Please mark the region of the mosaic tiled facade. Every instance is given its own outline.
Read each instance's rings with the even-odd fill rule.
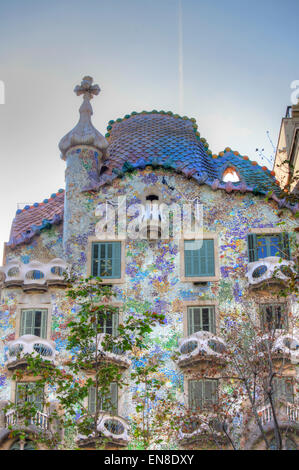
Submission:
[[[255,319],[261,299],[271,299],[272,292],[267,289],[252,291],[248,279],[248,255],[247,236],[254,229],[277,229],[280,221],[278,211],[288,203],[277,199],[280,190],[273,173],[228,148],[219,155],[213,155],[199,134],[194,120],[167,113],[154,111],[128,115],[124,119],[109,122],[106,138],[96,140],[91,130],[84,131],[91,134],[85,142],[80,142],[80,131],[75,139],[71,136],[61,150],[66,163],[66,187],[42,202],[18,211],[12,224],[11,237],[5,247],[4,266],[20,263],[30,267],[36,261],[46,264],[58,259],[72,265],[76,272],[84,275],[88,274],[90,238],[95,236],[95,226],[99,219],[95,214],[97,204],[117,200],[117,196],[126,196],[127,205],[141,202],[145,193],[151,190],[159,195],[159,201],[167,204],[176,203],[180,205],[196,199],[203,205],[204,231],[215,235],[218,249],[219,279],[203,283],[183,282],[181,274],[182,256],[179,241],[174,239],[160,240],[125,240],[124,277],[121,282],[112,285],[117,295],[114,301],[122,303],[124,314],[141,314],[148,310],[166,314],[165,324],[155,328],[150,339],[150,349],[154,354],[159,353],[165,362],[159,373],[181,401],[188,400],[184,394],[184,371],[171,357],[178,347],[178,341],[184,337],[184,313],[189,301],[193,305],[213,302],[216,307],[216,322],[219,326],[224,315],[239,316],[245,308],[250,308]],[[64,285],[46,276],[40,290],[23,289],[26,283],[21,279],[19,284],[6,282],[8,278],[3,279],[1,298],[0,321],[1,340],[0,345],[0,400],[9,400],[12,396],[12,387],[4,357],[5,345],[17,337],[19,325],[18,312],[27,305],[49,308],[51,318],[49,340],[54,341],[58,353],[56,359],[61,365],[67,357],[66,344],[66,325],[71,315],[76,314],[76,307],[66,300]],[[132,398],[134,388],[134,383],[122,392],[118,414],[129,421],[135,413]],[[295,208],[285,209],[286,231],[293,232],[296,225]],[[222,182],[222,173],[228,167],[233,167],[239,176],[239,182]],[[8,436],[2,428],[0,436],[4,447]],[[82,109],[81,116],[90,116],[90,111]],[[290,307],[295,315],[297,306],[290,301]],[[272,198],[266,199],[265,194],[272,190]]]

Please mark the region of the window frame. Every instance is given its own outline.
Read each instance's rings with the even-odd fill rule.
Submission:
[[[43,339],[47,339],[48,319],[49,314],[48,313],[48,309],[46,308],[21,308],[20,316],[19,337],[29,334],[39,337]],[[35,333],[34,329],[39,328],[32,325],[32,328],[33,332],[29,333],[25,331],[21,331],[23,326],[26,331],[26,325],[25,319],[23,322],[24,315],[25,317],[25,312],[32,312],[36,315],[37,312],[41,312],[41,323],[39,329],[40,327],[40,335],[35,334]],[[35,315],[34,318],[35,320]]]
[[[29,387],[35,385],[35,382],[30,380],[22,382],[15,382],[14,393],[14,399],[13,401],[17,406],[18,402],[18,387],[21,386]],[[45,411],[44,410],[45,404],[45,388],[42,393],[42,396],[40,404],[40,410],[37,405],[37,410],[41,412]],[[29,395],[32,396],[34,395]],[[25,402],[27,401],[26,399]]]
[[[273,328],[268,331],[278,330],[282,330],[286,332],[289,330],[288,319],[288,306],[287,302],[268,302],[266,303],[260,303],[259,305],[260,323],[262,331],[267,332],[267,328],[265,328],[266,324],[265,319],[266,312],[265,311],[267,307],[274,307],[281,306],[283,310],[283,314],[284,318],[282,322],[282,328]]]
[[[197,332],[204,331],[205,331],[209,332],[215,335],[216,335],[216,315],[215,306],[213,305],[190,305],[188,306],[187,307],[187,331],[188,337]],[[194,309],[197,309],[195,308],[200,309],[200,324],[201,328],[194,331],[191,331],[191,327],[193,324],[193,330],[194,328]],[[208,315],[209,319],[209,329],[203,329],[203,309],[206,309],[204,308],[209,309]],[[193,313],[193,322],[189,322],[191,317]]]
[[[93,275],[93,243],[110,243],[119,242],[121,247],[120,252],[120,278],[115,278],[105,277],[101,278],[103,284],[119,284],[125,282],[125,245],[126,241],[117,238],[105,239],[100,239],[94,236],[88,238],[88,242],[87,265],[87,276],[97,277]]]
[[[291,249],[290,244],[292,233],[289,231],[282,231],[276,228],[267,228],[265,229],[253,229],[248,233],[247,238],[247,248],[248,262],[251,263],[259,261],[265,259],[269,257],[278,257],[284,260],[291,260]],[[281,249],[281,256],[278,254],[271,255],[269,251],[273,245],[267,242],[267,238],[273,237],[277,236],[281,239],[280,243],[282,244]],[[258,252],[258,238],[266,238],[266,257],[259,257]],[[284,252],[285,252],[286,250],[286,256]]]
[[[212,276],[207,275],[201,276],[185,276],[185,241],[193,241],[195,238],[189,238],[185,237],[180,240],[180,266],[181,282],[190,282],[195,283],[199,282],[199,283],[219,280],[220,276],[219,258],[218,239],[218,233],[212,232],[213,233],[207,232],[203,232],[203,240],[213,240],[214,250],[214,275]]]
[[[200,382],[204,385],[205,382],[215,383],[216,385],[215,389],[216,393],[215,392],[216,397],[215,402],[211,401],[211,403],[205,403],[206,398],[205,397],[205,392],[204,387],[203,385],[201,393],[202,397],[202,406],[198,408],[201,410],[207,410],[212,409],[213,405],[217,405],[219,401],[219,379],[215,378],[210,378],[206,377],[206,378],[199,379],[195,379],[189,378],[187,383],[188,405],[188,409],[193,412],[198,412],[198,409],[194,409],[191,404],[192,397],[191,396],[191,382]]]
[[[40,295],[42,296],[36,295],[36,299],[39,302],[34,303],[34,299],[30,299],[30,303],[20,302],[19,303],[16,310],[15,340],[16,339],[20,338],[21,334],[21,324],[22,310],[47,310],[47,319],[46,336],[44,339],[48,340],[51,339],[52,317],[52,304],[47,294],[44,303],[40,297],[43,297],[45,294]]]
[[[112,415],[118,415],[119,411],[119,390],[118,383],[116,382],[111,382],[110,385],[110,394],[109,392],[110,398],[109,396],[110,402],[110,406],[106,408],[108,409],[103,408],[103,403],[101,406],[99,411],[103,411],[108,413]],[[91,398],[91,394],[92,390],[95,390],[95,387],[89,387],[87,401],[87,405],[88,411],[92,416],[95,412],[95,399],[94,402],[94,409],[91,405],[92,403]],[[115,396],[113,399],[113,395],[112,388],[115,387]],[[115,398],[115,401],[116,405],[113,409],[113,402]],[[95,391],[94,394],[95,396]],[[102,397],[101,400],[102,402]]]

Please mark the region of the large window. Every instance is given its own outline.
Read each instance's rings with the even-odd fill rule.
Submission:
[[[37,336],[43,338],[47,338],[47,323],[48,309],[21,309],[20,336],[28,334]]]
[[[214,379],[205,379],[201,380],[189,380],[188,386],[188,390],[189,406],[190,410],[194,412],[198,410],[211,407],[213,405],[217,404],[218,398],[218,380]]]
[[[196,332],[204,330],[204,331],[208,331],[214,334],[216,333],[215,316],[215,310],[214,306],[197,306],[193,307],[188,307],[187,313],[188,329],[188,336]]]
[[[215,270],[214,247],[214,239],[206,239],[202,240],[184,240],[184,250],[185,272],[185,277],[204,277],[215,276]]]
[[[38,411],[43,411],[43,403],[44,401],[43,394],[34,382],[26,383],[16,383],[16,393],[15,397],[16,405],[19,405],[28,402],[33,403]]]
[[[118,412],[118,387],[116,382],[112,382],[110,385],[110,393],[105,395],[99,394],[99,409],[105,411],[115,414],[119,413]],[[89,390],[88,405],[88,409],[91,414],[94,414],[96,411],[96,388],[92,386]]]
[[[260,305],[261,319],[262,329],[265,331],[270,331],[276,329],[287,329],[288,325],[287,318],[286,305],[282,303],[275,303],[273,304],[266,304]]]
[[[97,319],[97,331],[100,333],[110,334],[111,336],[116,337],[118,334],[119,313],[118,309],[116,309],[112,311],[107,310],[102,312],[98,314]]]
[[[92,275],[100,277],[104,279],[117,279],[121,277],[121,242],[93,242],[92,245]]]
[[[272,396],[275,401],[282,399],[290,403],[294,403],[294,398],[293,381],[292,377],[274,377],[272,382],[273,394]],[[266,399],[267,403],[268,399]]]
[[[249,262],[253,262],[268,257],[278,256],[284,259],[290,259],[289,237],[287,233],[280,233],[276,234],[248,234],[248,252]]]

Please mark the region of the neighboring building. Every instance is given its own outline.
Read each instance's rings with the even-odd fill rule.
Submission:
[[[295,192],[298,193],[299,183],[299,101],[297,105],[289,106],[288,105],[285,117],[282,119],[274,163],[274,170],[280,184],[283,189],[289,184],[292,191],[296,188]]]
[[[10,239],[5,245],[2,273],[0,368],[0,397],[2,409],[7,400],[17,400],[21,389],[25,393],[31,382],[17,384],[11,380],[11,372],[25,363],[17,357],[17,352],[39,351],[55,363],[63,364],[69,357],[66,348],[66,326],[69,316],[77,311],[66,295],[62,273],[67,265],[73,267],[78,274],[100,275],[104,282],[111,284],[116,294],[114,303],[121,316],[152,310],[166,315],[165,325],[154,328],[150,346],[154,354],[160,353],[167,363],[159,373],[168,380],[168,385],[191,409],[212,403],[217,399],[217,388],[221,386],[221,378],[217,376],[195,381],[189,371],[201,367],[208,367],[206,358],[216,364],[225,346],[220,334],[220,326],[224,315],[240,315],[249,307],[255,320],[261,311],[263,320],[261,327],[271,318],[277,324],[276,328],[288,330],[288,311],[296,316],[296,306],[291,298],[277,299],[279,288],[275,283],[268,287],[275,267],[280,269],[279,278],[283,281],[292,265],[288,238],[283,236],[278,215],[278,202],[286,207],[284,230],[291,235],[297,225],[294,213],[298,208],[280,202],[280,187],[272,172],[229,148],[217,155],[213,155],[204,139],[200,137],[195,120],[162,111],[136,112],[108,124],[105,138],[91,124],[92,109],[89,100],[100,91],[88,76],[75,91],[84,97],[78,125],[61,140],[59,147],[66,164],[66,187],[42,202],[18,210],[12,224]],[[127,196],[127,206],[146,201],[180,205],[197,200],[203,205],[204,240],[200,250],[192,240],[162,239],[148,239],[147,224],[149,219],[156,221],[159,230],[163,221],[161,213],[155,218],[152,210],[143,217],[144,239],[102,240],[96,227],[99,218],[95,214],[98,203],[117,202],[118,196]],[[134,415],[133,386],[119,390],[111,383],[111,394],[117,410],[120,433],[111,436],[111,442],[127,446],[130,418]],[[30,448],[30,441],[19,442],[9,437],[8,424],[18,422],[12,410],[6,416],[0,411],[0,438],[2,449]],[[277,388],[286,398],[286,415],[292,413],[292,427],[298,424],[298,408],[294,401],[294,388],[278,383]],[[40,410],[34,425],[47,427],[51,409],[45,410],[37,396]],[[293,348],[290,352],[292,359],[287,365],[286,374],[294,379],[298,360]],[[194,428],[191,433],[182,431],[176,444],[180,447],[189,446],[194,436]],[[247,447],[252,448],[262,446],[257,429],[252,429]],[[270,436],[274,426],[266,403],[261,411]],[[288,438],[293,446],[299,445],[296,435],[291,433]],[[171,358],[179,344],[179,357],[176,363]],[[125,375],[131,364],[119,362]],[[117,326],[111,324],[106,332],[112,333]],[[91,393],[89,406],[92,410],[94,398]],[[277,255],[277,250],[281,250],[282,264]],[[270,199],[264,197],[270,190],[272,194]]]

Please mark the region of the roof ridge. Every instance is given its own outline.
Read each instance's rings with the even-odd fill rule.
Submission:
[[[16,211],[16,215],[22,214],[21,213],[34,208],[45,205],[46,204],[51,201],[60,194],[64,192],[65,190],[60,188],[56,193],[52,193],[50,197],[43,200],[43,202],[36,202],[31,205],[26,205],[23,209],[19,209]]]

